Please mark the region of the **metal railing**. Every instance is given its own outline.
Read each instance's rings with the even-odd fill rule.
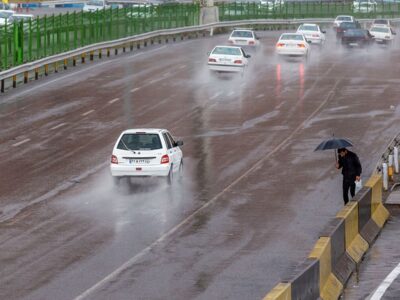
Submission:
[[[241,20],[256,19],[283,19],[306,18],[333,18],[339,15],[351,15],[360,18],[370,18],[383,17],[392,18],[400,16],[400,2],[395,3],[391,2],[326,2],[322,1],[314,2],[309,1],[303,2],[293,2],[268,1],[264,2],[224,2],[216,3],[219,9],[219,21]]]
[[[157,30],[198,25],[200,6],[195,4],[169,4],[165,5],[142,5],[126,8],[113,8],[91,12],[76,12],[26,20],[6,25],[0,27],[0,71],[29,62],[89,45],[105,41],[114,40]]]

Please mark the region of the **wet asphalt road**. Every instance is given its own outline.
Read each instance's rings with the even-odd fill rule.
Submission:
[[[363,164],[363,179],[368,178],[389,141],[398,133],[400,123],[398,102],[400,53],[398,44],[393,48],[376,47],[368,51],[361,49],[344,50],[331,39],[323,49],[315,48],[308,62],[300,60],[279,60],[272,54],[279,32],[261,33],[263,46],[251,57],[251,64],[244,77],[210,76],[206,66],[206,54],[215,44],[225,42],[227,35],[153,47],[146,50],[70,70],[0,96],[0,157],[0,200],[0,299],[260,299],[295,265],[307,257],[323,228],[342,206],[341,193],[341,175],[334,168],[333,152],[312,152],[319,142],[333,133],[352,139]],[[113,187],[108,170],[111,149],[120,131],[132,127],[166,127],[177,137],[184,140],[185,178],[171,187],[158,180],[125,182],[120,188]]]

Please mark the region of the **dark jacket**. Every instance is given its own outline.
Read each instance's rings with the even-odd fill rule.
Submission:
[[[356,176],[360,176],[362,171],[362,167],[358,157],[355,153],[348,150],[347,149],[347,154],[343,157],[339,156],[339,169],[342,168],[343,180],[346,181],[350,182],[355,181],[356,177]]]

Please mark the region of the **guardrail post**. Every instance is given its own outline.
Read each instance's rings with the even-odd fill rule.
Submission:
[[[102,57],[102,49],[99,49],[98,52],[98,56],[100,60]]]
[[[67,70],[67,59],[64,59],[64,70]]]
[[[117,55],[118,55],[118,48],[115,48],[114,50],[114,54]]]
[[[39,72],[38,68],[35,68],[35,80],[38,80],[39,76]]]
[[[24,74],[24,84],[28,83],[28,71],[25,71]]]
[[[383,183],[383,186],[384,190],[388,190],[388,172],[387,163],[383,163],[382,166]]]
[[[394,161],[395,173],[399,173],[399,158],[398,147],[394,147]]]
[[[54,65],[54,72],[57,73],[58,73],[58,62],[55,62]]]
[[[131,43],[130,46],[130,51],[132,52],[134,47],[133,43]]]
[[[16,89],[17,81],[17,77],[18,76],[14,75],[12,77],[13,85],[12,83],[14,89],[15,87]]]
[[[45,76],[48,76],[48,65],[47,64],[43,67],[45,67]]]
[[[390,181],[393,181],[393,155],[389,155],[388,158],[388,177]]]
[[[73,65],[75,68],[76,64],[76,57],[71,58],[73,59]]]
[[[4,93],[5,91],[5,81],[3,78],[1,81],[1,92]]]
[[[94,54],[92,50],[90,53],[90,61],[93,61],[94,57]]]
[[[110,49],[107,49],[107,57],[110,57]]]
[[[84,64],[85,62],[86,55],[87,54],[83,53],[81,55],[81,63]]]

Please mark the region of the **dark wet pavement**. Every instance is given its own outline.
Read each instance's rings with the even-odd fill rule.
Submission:
[[[1,96],[0,119],[2,129],[0,134],[1,172],[0,221],[0,299],[127,299],[135,295],[135,299],[260,299],[279,281],[289,268],[305,259],[318,238],[318,234],[343,205],[341,197],[341,175],[334,168],[333,152],[312,152],[321,140],[334,134],[352,139],[363,164],[363,179],[368,178],[389,141],[398,133],[400,108],[397,99],[400,89],[398,74],[398,44],[392,49],[342,49],[332,40],[323,49],[315,48],[309,61],[277,59],[272,52],[279,33],[261,33],[263,47],[252,56],[251,64],[244,77],[210,76],[206,66],[207,53],[217,43],[225,43],[227,35],[159,46],[130,55],[104,60],[38,81]],[[171,188],[158,180],[125,182],[120,188],[113,187],[108,170],[111,149],[119,133],[129,127],[166,127],[176,136],[184,140],[185,179]]]

